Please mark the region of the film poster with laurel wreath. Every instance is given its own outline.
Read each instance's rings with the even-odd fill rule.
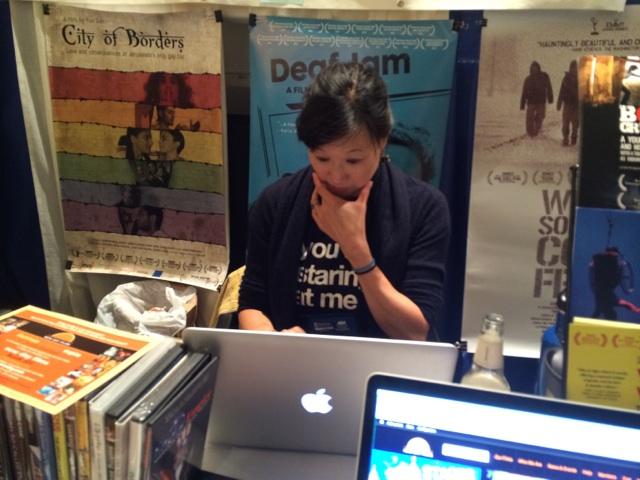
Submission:
[[[450,20],[381,21],[352,21],[258,16],[250,34],[251,98],[251,128],[249,202],[254,201],[263,188],[286,174],[308,165],[306,148],[297,138],[295,122],[302,105],[305,89],[319,71],[330,62],[362,62],[376,68],[387,84],[394,123],[386,150],[393,163],[412,175],[439,186],[457,43],[457,35]]]
[[[488,312],[497,311],[505,316],[505,354],[537,358],[543,331],[555,322],[557,295],[566,287],[571,253],[569,239],[571,200],[571,167],[579,162],[581,141],[577,71],[580,57],[593,54],[631,55],[640,50],[640,10],[635,6],[628,6],[622,13],[584,12],[486,12],[487,24],[482,33],[472,173],[462,336],[474,351],[483,316]]]
[[[69,268],[73,271],[116,273],[152,277],[214,289],[221,284],[226,274],[228,259],[227,246],[221,91],[221,24],[212,8],[167,14],[114,13],[56,5],[46,6],[45,21],[53,123]]]

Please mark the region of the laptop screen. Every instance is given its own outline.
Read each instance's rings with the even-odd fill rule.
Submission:
[[[558,401],[545,398],[480,390],[453,384],[446,384],[374,374],[368,384],[358,463],[358,480],[411,479],[492,480],[519,479],[573,479],[640,480],[640,413]]]

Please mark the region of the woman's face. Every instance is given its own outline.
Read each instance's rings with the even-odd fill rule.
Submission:
[[[328,190],[335,195],[347,200],[355,199],[363,188],[373,176],[379,165],[381,156],[385,145],[384,141],[378,143],[372,140],[364,129],[356,134],[319,147],[308,151],[309,160],[313,169]]]
[[[145,130],[135,135],[130,136],[130,140],[132,145],[135,158],[137,158],[143,155],[147,155],[150,153],[152,144],[151,132],[149,130]]]
[[[159,104],[162,106],[175,106],[177,102],[178,98],[178,81],[175,75],[164,75],[161,80],[159,86]]]
[[[161,126],[167,128],[172,126],[175,118],[175,106],[159,106],[157,110],[157,123]]]
[[[174,141],[173,136],[167,131],[161,131],[159,141],[159,152],[166,154],[177,154],[177,150],[178,142]]]

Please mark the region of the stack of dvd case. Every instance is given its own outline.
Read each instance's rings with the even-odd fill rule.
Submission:
[[[591,55],[580,58],[578,78],[579,82],[581,140],[572,251],[570,261],[570,315],[607,320],[640,323],[640,289],[635,288],[635,273],[640,267],[640,251],[637,239],[640,232],[640,61],[637,56]]]
[[[578,66],[578,80],[580,107],[580,153],[575,205],[572,249],[570,258],[569,307],[568,311],[571,321],[566,335],[565,366],[566,397],[571,400],[638,410],[640,406],[640,371],[637,367],[640,314],[640,289],[636,287],[635,274],[640,268],[640,249],[637,244],[640,233],[640,57],[595,54],[581,57]]]
[[[217,357],[204,353],[187,351],[178,340],[168,337],[145,337],[99,326],[89,322],[32,307],[25,307],[0,317],[0,480],[58,479],[62,480],[187,479],[201,462],[217,369]]]

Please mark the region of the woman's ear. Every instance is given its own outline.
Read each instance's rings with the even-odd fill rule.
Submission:
[[[386,137],[380,141],[378,145],[380,154],[379,155],[382,163],[383,162],[389,160],[389,156],[387,155],[385,151],[388,140],[388,137]]]

